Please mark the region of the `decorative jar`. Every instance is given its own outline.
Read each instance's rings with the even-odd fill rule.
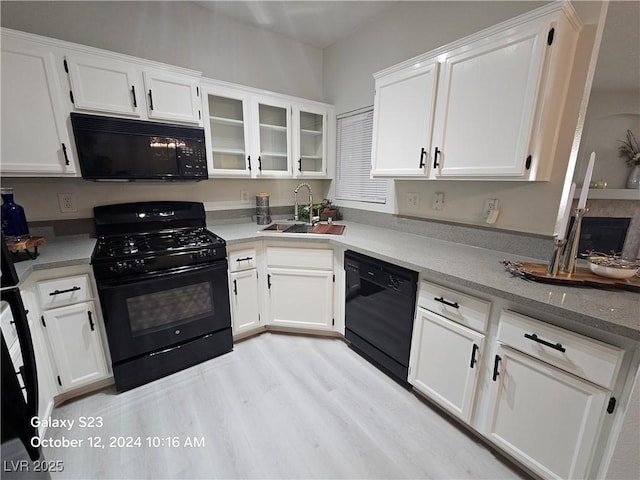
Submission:
[[[1,188],[0,193],[3,203],[1,207],[1,225],[2,231],[7,239],[11,240],[18,241],[22,238],[30,236],[23,207],[14,202],[14,198],[13,188]]]

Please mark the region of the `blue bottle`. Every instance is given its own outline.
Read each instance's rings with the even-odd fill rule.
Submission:
[[[1,221],[2,231],[8,239],[17,241],[24,237],[29,237],[29,232],[23,207],[14,203],[13,196],[13,188],[2,188],[0,191],[3,203],[1,207]]]

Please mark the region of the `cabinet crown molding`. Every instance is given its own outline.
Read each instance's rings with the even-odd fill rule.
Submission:
[[[503,31],[519,27],[521,25],[536,19],[558,12],[564,12],[566,18],[571,26],[578,32],[582,29],[583,23],[579,17],[572,4],[568,1],[561,1],[559,2],[553,2],[549,4],[507,20],[427,52],[416,56],[374,73],[373,74],[374,79],[388,75],[419,63],[428,61],[438,57],[448,52],[470,43],[480,41],[486,38]]]
[[[37,42],[42,44],[51,46],[66,51],[63,53],[81,53],[99,56],[114,60],[126,61],[135,63],[141,66],[199,77],[203,76],[201,71],[168,64],[126,54],[115,52],[99,48],[35,34],[7,28],[1,27],[0,32],[14,37]]]

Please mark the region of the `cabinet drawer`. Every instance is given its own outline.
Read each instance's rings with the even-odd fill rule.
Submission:
[[[74,276],[50,280],[38,282],[37,287],[38,293],[43,310],[86,301],[92,298],[91,289],[88,274]]]
[[[312,269],[333,270],[333,250],[298,248],[275,247],[267,247],[267,262],[270,267],[307,268]]]
[[[497,340],[502,343],[527,354],[608,389],[612,389],[623,358],[624,351],[618,348],[587,337],[552,326],[511,311],[504,311],[501,316]]]
[[[234,251],[228,254],[228,258],[229,270],[231,272],[241,271],[256,268],[257,264],[256,252],[255,248],[250,248]]]
[[[438,285],[423,281],[420,286],[418,305],[424,308],[477,331],[486,332],[490,312],[491,302],[478,299]]]

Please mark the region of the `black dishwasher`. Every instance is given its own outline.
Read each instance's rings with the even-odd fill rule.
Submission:
[[[395,379],[406,385],[408,374],[409,358],[415,308],[418,274],[411,270],[360,254],[349,250],[345,252],[344,263],[346,274],[345,336],[355,350]]]

